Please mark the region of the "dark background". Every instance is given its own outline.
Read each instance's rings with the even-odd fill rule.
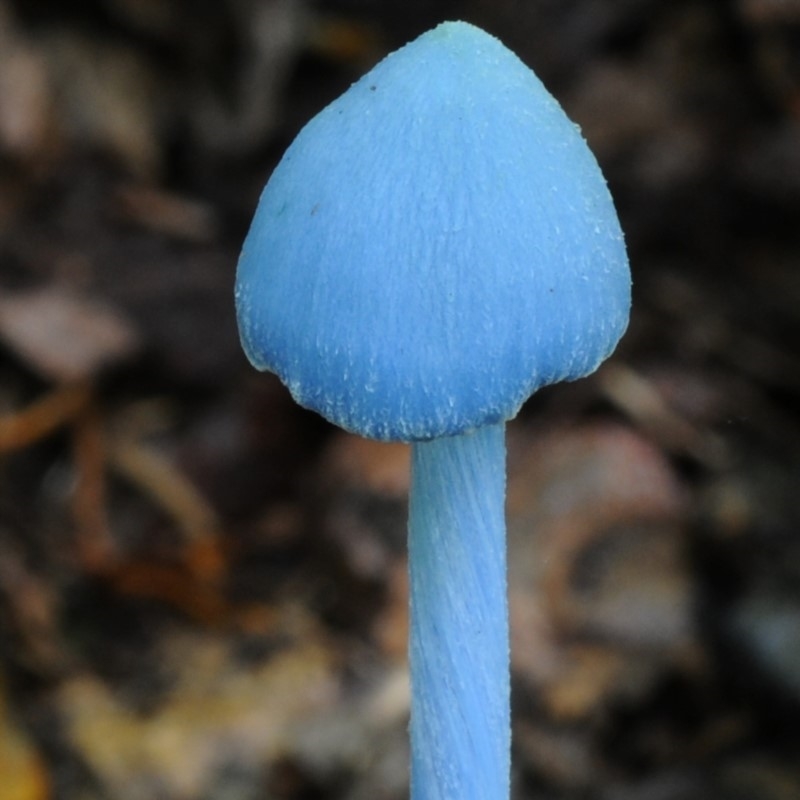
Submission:
[[[514,797],[541,800],[795,800],[800,797],[800,405],[800,272],[800,4],[795,0],[534,0],[293,2],[289,0],[0,0],[0,800],[401,798],[407,795],[404,536],[407,451],[348,437],[294,404],[274,377],[254,373],[239,350],[231,292],[238,249],[269,171],[301,125],[385,54],[443,19],[464,18],[498,36],[528,63],[581,126],[609,181],[627,237],[635,284],[631,328],[614,357],[591,379],[541,391],[509,427],[510,591],[513,627]]]

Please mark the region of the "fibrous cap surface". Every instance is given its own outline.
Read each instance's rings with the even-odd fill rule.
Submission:
[[[276,372],[299,402],[346,429],[378,439],[418,440],[453,434],[513,417],[525,399],[541,386],[590,374],[610,353],[627,326],[631,281],[622,234],[605,180],[580,133],[530,69],[496,39],[468,23],[444,23],[387,57],[306,125],[284,155],[265,188],[238,264],[236,296],[240,333],[246,353],[256,367]]]

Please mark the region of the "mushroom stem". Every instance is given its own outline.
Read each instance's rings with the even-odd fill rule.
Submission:
[[[409,527],[409,556],[411,620],[409,651],[411,678],[411,800],[503,800],[509,796],[510,748],[509,649],[506,573],[505,498],[505,423],[499,423],[457,436],[413,443]]]

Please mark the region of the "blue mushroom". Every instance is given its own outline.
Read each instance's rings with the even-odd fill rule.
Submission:
[[[285,153],[265,187],[239,261],[236,282],[236,305],[242,346],[253,365],[278,375],[298,402],[346,429],[371,438],[413,442],[409,530],[409,566],[411,579],[412,797],[439,800],[503,800],[509,792],[509,655],[505,573],[505,424],[540,386],[588,375],[611,353],[627,327],[630,303],[630,276],[622,232],[603,176],[579,131],[529,68],[496,39],[468,23],[447,21],[387,57],[306,125]]]

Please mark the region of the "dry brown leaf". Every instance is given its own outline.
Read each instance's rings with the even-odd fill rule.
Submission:
[[[82,297],[53,286],[35,291],[3,294],[0,298],[0,338],[34,370],[46,378],[60,382],[72,382],[92,377],[101,368],[117,362],[133,354],[139,345],[137,332],[118,311],[87,297]]]

